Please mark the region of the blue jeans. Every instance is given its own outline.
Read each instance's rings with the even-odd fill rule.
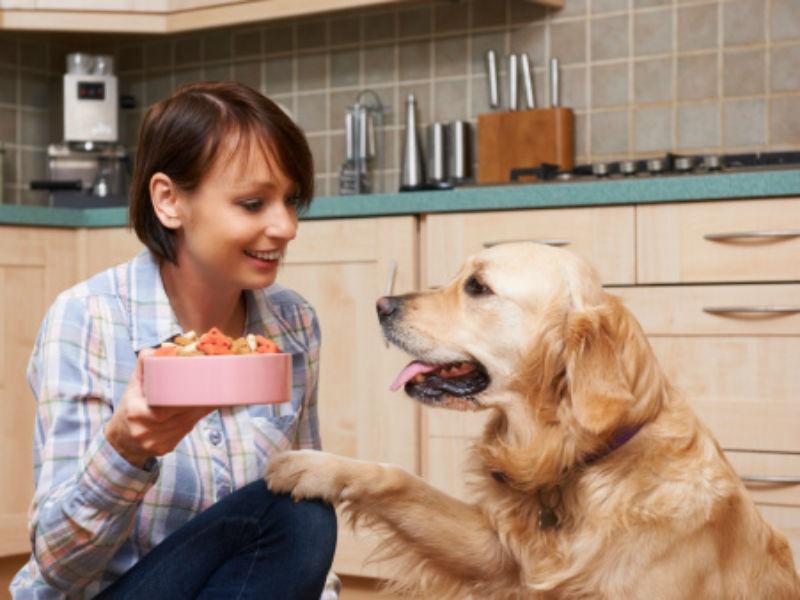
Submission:
[[[272,494],[261,479],[230,494],[188,522],[165,539],[98,597],[103,599],[158,600],[204,599],[319,600],[336,546],[336,514],[332,507],[318,500],[294,502],[289,496]]]

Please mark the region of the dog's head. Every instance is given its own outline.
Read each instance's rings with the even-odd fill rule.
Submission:
[[[468,259],[457,278],[443,288],[408,295],[380,298],[376,305],[385,337],[415,358],[397,377],[393,388],[404,387],[407,394],[427,404],[458,409],[500,408],[507,414],[530,417],[533,410],[538,423],[571,423],[592,434],[601,435],[620,425],[635,407],[632,374],[638,367],[637,359],[626,356],[631,335],[646,346],[640,328],[618,301],[604,291],[594,270],[583,260],[571,252],[533,243],[512,243],[494,246]]]

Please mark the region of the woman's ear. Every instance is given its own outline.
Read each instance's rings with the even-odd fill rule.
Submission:
[[[163,226],[169,229],[178,229],[182,224],[178,207],[178,201],[177,188],[171,179],[165,173],[157,172],[150,178],[149,188],[151,200],[155,214]]]
[[[567,382],[574,416],[583,428],[594,434],[601,435],[609,433],[619,426],[628,410],[634,405],[634,399],[624,374],[620,357],[613,339],[615,323],[619,321],[602,308],[585,310],[571,316],[568,321],[566,345],[567,355]]]

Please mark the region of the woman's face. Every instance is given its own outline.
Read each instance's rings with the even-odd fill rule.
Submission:
[[[252,138],[249,143],[242,143],[235,152],[223,149],[198,188],[192,193],[177,193],[181,224],[177,232],[178,265],[181,270],[189,268],[194,276],[218,289],[255,289],[269,286],[275,281],[280,261],[290,240],[296,236],[297,220],[294,184],[282,173],[273,155]]]

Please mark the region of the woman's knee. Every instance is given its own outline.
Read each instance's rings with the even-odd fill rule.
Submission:
[[[337,533],[337,517],[334,508],[330,505],[320,500],[304,500],[296,503],[296,520],[298,528],[303,531],[306,542],[310,546],[318,548],[320,557],[323,561],[328,555],[331,559],[336,548]]]

